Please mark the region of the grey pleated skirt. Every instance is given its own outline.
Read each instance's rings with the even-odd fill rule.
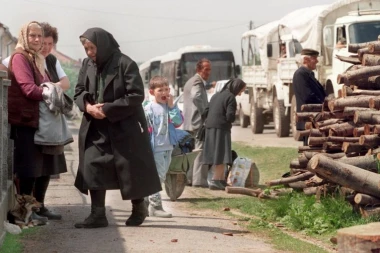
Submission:
[[[203,151],[203,164],[214,165],[223,164],[227,164],[232,165],[231,142],[231,132],[226,130],[214,128],[206,128],[206,132]]]

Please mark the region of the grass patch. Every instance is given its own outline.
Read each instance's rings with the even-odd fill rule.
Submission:
[[[351,226],[365,224],[371,222],[378,221],[380,217],[374,217],[367,219],[363,218],[358,214],[353,212],[350,204],[341,197],[331,196],[321,197],[320,201],[316,201],[315,196],[307,196],[303,193],[293,192],[276,200],[261,200],[253,197],[228,195],[228,197],[217,197],[210,201],[210,197],[206,196],[192,200],[192,205],[196,208],[212,209],[218,211],[223,210],[226,206],[231,209],[231,216],[235,210],[247,217],[249,222],[247,226],[254,233],[260,233],[269,239],[271,244],[275,245],[277,249],[295,252],[323,252],[323,249],[311,244],[303,242],[285,234],[282,230],[273,225],[280,223],[289,229],[316,239],[329,247],[333,246],[328,240],[335,234],[338,229]],[[298,156],[296,148],[253,147],[238,143],[233,143],[232,148],[237,152],[240,157],[244,157],[251,158],[256,164],[260,172],[260,183],[279,178],[285,173],[289,171],[289,165],[290,161]]]
[[[246,157],[252,159],[256,164],[259,169],[260,173],[260,183],[261,185],[268,181],[273,179],[280,178],[284,173],[289,172],[289,165],[291,160],[298,157],[298,152],[296,148],[290,148],[268,147],[252,147],[247,145],[234,142],[232,145],[232,149],[235,150],[240,157]]]
[[[22,239],[34,234],[41,228],[38,227],[32,227],[34,228],[23,229],[21,234],[17,235],[9,234],[11,233],[6,233],[5,239],[3,243],[0,248],[0,252],[3,253],[22,253],[23,251]]]

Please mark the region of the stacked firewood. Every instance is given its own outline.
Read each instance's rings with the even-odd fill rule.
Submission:
[[[354,64],[347,71],[338,76],[338,83],[343,85],[337,98],[328,97],[323,104],[313,104],[303,105],[300,113],[295,114],[297,122],[305,122],[305,130],[297,133],[300,137],[308,137],[308,146],[299,146],[299,157],[290,162],[290,175],[266,183],[270,186],[282,184],[295,189],[303,190],[307,194],[318,194],[345,189],[346,199],[365,216],[380,212],[380,157],[380,41],[349,45],[348,50],[356,55],[348,57],[336,56],[342,61]]]

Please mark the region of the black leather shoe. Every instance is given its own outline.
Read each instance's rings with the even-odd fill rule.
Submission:
[[[55,213],[49,210],[45,207],[43,207],[45,206],[41,207],[39,212],[37,212],[37,215],[44,217],[46,217],[50,220],[60,220],[62,219],[62,215]]]
[[[212,190],[225,190],[225,187],[222,182],[223,181],[225,180],[211,180],[209,184],[209,189]]]

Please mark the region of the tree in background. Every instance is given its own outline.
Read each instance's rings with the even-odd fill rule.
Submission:
[[[75,89],[75,87],[77,83],[79,72],[80,68],[77,67],[72,64],[64,63],[63,62],[62,67],[69,79],[70,83],[70,89],[66,91],[66,94],[72,98],[74,97]]]

